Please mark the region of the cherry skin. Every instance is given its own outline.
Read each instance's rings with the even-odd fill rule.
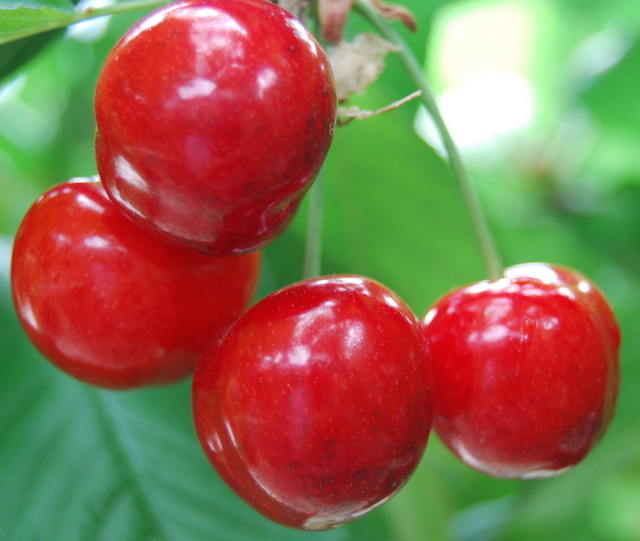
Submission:
[[[310,279],[279,290],[253,306],[233,326],[224,339],[206,352],[196,368],[193,384],[193,411],[196,430],[206,455],[224,481],[249,504],[270,519],[288,527],[310,530],[333,528],[352,521],[384,503],[404,485],[417,466],[427,443],[432,421],[430,359],[420,333],[419,321],[403,301],[378,282],[362,277],[346,275]]]
[[[319,44],[298,20],[276,5],[264,0],[185,0],[166,5],[138,23],[118,43],[105,61],[97,86],[95,104],[97,127],[96,150],[98,171],[112,200],[134,221],[155,234],[220,256],[256,250],[271,241],[289,225],[325,158],[333,136],[337,101],[335,87],[328,59]]]
[[[614,315],[605,298],[593,283],[572,269],[538,263],[509,267],[501,280],[482,282],[455,290],[438,301],[423,319],[424,334],[433,355],[434,401],[434,429],[441,440],[464,462],[483,473],[503,478],[541,478],[562,473],[580,462],[605,432],[612,418],[618,393],[620,332]]]
[[[213,336],[221,335],[248,306],[253,296],[260,271],[260,253],[224,258],[170,245],[147,234],[128,220],[112,203],[98,179],[75,179],[50,189],[35,202],[20,224],[13,250],[11,277],[14,302],[20,320],[29,338],[43,355],[62,370],[82,381],[105,388],[122,389],[173,382],[190,374],[207,341]]]

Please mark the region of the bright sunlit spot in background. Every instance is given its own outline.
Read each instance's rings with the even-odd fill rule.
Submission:
[[[69,36],[79,41],[90,42],[96,41],[101,38],[104,34],[108,25],[110,17],[106,16],[77,23],[69,26],[67,31]],[[85,10],[91,8],[96,8],[105,7],[115,3],[115,0],[81,0],[76,7],[77,11]]]
[[[23,101],[21,95],[27,84],[28,76],[24,74],[20,74],[0,89],[0,136],[21,148],[30,151],[35,151],[45,147],[51,140],[55,133],[61,109],[56,106],[56,93],[51,94],[52,111],[45,112]],[[53,116],[55,121],[50,121]]]
[[[538,21],[528,2],[511,0],[512,1],[472,2],[456,4],[453,9],[445,9],[435,21],[430,59],[432,63],[430,71],[441,82],[437,98],[442,115],[459,149],[467,157],[490,160],[500,154],[504,138],[524,130],[533,122],[536,111],[536,96],[530,74]],[[442,146],[432,123],[425,111],[421,109],[416,118],[416,131],[430,144],[441,151]]]

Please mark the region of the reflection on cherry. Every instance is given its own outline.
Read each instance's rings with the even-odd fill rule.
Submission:
[[[95,105],[97,127],[96,152],[98,169],[107,191],[118,207],[139,225],[161,238],[220,255],[240,254],[255,250],[270,242],[288,226],[323,163],[333,137],[337,103],[332,72],[325,52],[301,23],[281,7],[263,0],[181,0],[160,8],[132,28],[114,48],[104,63],[97,85]]]
[[[165,243],[141,231],[114,206],[98,179],[75,179],[52,188],[38,199],[23,219],[15,240],[12,263],[12,293],[19,318],[29,337],[42,354],[60,368],[80,380],[99,386],[118,389],[173,382],[188,375],[208,340],[225,332],[231,323],[247,308],[253,297],[260,271],[260,253],[230,258],[215,257]]]
[[[221,476],[241,498],[269,518],[286,526],[310,530],[328,529],[350,522],[384,503],[404,485],[417,466],[425,448],[431,426],[431,379],[429,358],[416,317],[401,299],[376,281],[357,276],[333,276],[308,280],[284,288],[262,300],[241,317],[219,344],[214,344],[198,364],[193,384],[194,425],[207,456]]]
[[[434,429],[443,442],[467,464],[489,475],[511,478],[533,478],[554,475],[567,470],[583,459],[609,426],[616,403],[619,376],[618,355],[620,335],[615,317],[605,298],[591,282],[573,270],[542,264],[527,264],[508,268],[502,280],[482,282],[455,290],[438,301],[423,319],[424,334],[433,355],[434,392]]]

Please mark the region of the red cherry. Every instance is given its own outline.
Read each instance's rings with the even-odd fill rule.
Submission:
[[[277,291],[254,306],[236,322],[221,343],[210,349],[198,364],[193,383],[193,410],[196,430],[205,453],[224,481],[245,501],[273,521],[298,529],[323,530],[350,522],[384,503],[405,484],[423,455],[432,423],[430,359],[421,336],[419,322],[404,302],[380,283],[357,276],[334,276],[307,280]]]
[[[252,251],[271,241],[289,225],[325,158],[333,136],[336,111],[336,92],[328,59],[319,44],[298,20],[275,4],[262,0],[183,0],[161,8],[134,26],[115,47],[106,61],[98,81],[95,102],[97,128],[96,150],[98,169],[109,195],[136,223],[155,233],[205,251],[222,255]]]
[[[260,253],[230,258],[221,258],[170,245],[148,235],[133,224],[115,208],[98,180],[78,179],[54,187],[39,198],[25,216],[15,239],[12,263],[12,293],[19,318],[29,338],[45,357],[69,374],[85,382],[104,387],[119,389],[172,382],[190,374],[209,337],[222,334],[247,307],[253,296],[260,269]]]
[[[467,464],[489,475],[508,478],[538,478],[562,473],[582,460],[607,429],[613,414],[618,393],[620,332],[613,313],[602,293],[587,279],[573,270],[539,263],[514,266],[506,270],[504,278],[494,282],[486,281],[455,290],[438,301],[423,319],[424,332],[433,356],[434,398],[434,428],[442,441]]]

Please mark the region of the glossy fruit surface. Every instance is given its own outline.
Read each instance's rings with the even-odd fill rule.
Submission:
[[[244,500],[267,517],[286,526],[310,530],[329,529],[354,520],[390,499],[406,482],[420,460],[427,443],[432,421],[430,363],[417,319],[404,302],[380,283],[357,276],[330,276],[304,281],[282,289],[260,301],[236,322],[219,346],[210,349],[197,366],[193,384],[193,409],[196,430],[208,458],[225,481]]]
[[[615,317],[605,298],[593,284],[577,272],[566,268],[535,263],[515,266],[506,270],[504,278],[494,282],[486,281],[455,290],[439,300],[424,318],[424,332],[433,356],[434,396],[434,428],[442,441],[467,464],[485,473],[499,477],[524,478],[545,477],[563,472],[578,463],[601,437],[611,421],[617,397],[619,376],[618,355],[620,335]]]
[[[287,228],[325,158],[333,136],[336,110],[336,96],[332,73],[324,51],[302,24],[287,12],[267,0],[185,0],[166,5],[137,24],[117,44],[105,62],[97,87],[95,105],[97,125],[96,152],[99,173],[111,198],[138,224],[167,238],[219,255],[248,252],[266,244]]]
[[[18,316],[30,339],[43,355],[67,373],[85,382],[104,387],[119,389],[172,382],[190,374],[208,338],[223,333],[248,306],[254,293],[260,269],[260,253],[223,259],[170,245],[145,233],[119,212],[107,196],[99,180],[75,179],[52,188],[38,199],[25,216],[15,239],[12,262],[12,292]]]

